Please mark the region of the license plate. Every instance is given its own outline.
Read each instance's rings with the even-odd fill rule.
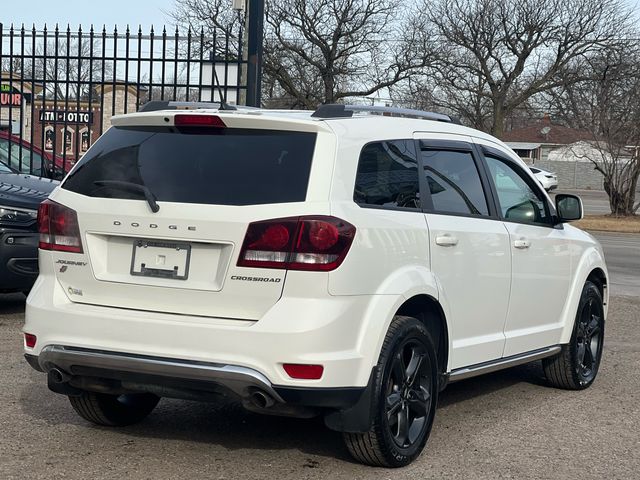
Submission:
[[[155,277],[182,280],[186,280],[188,277],[189,263],[191,250],[191,245],[186,243],[157,241],[153,240],[136,240],[133,245],[132,261],[130,274],[136,276]]]

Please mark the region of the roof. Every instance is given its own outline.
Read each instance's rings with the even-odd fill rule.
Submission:
[[[341,137],[346,136],[355,142],[368,142],[374,139],[379,141],[410,138],[412,134],[441,134],[447,136],[460,136],[460,140],[466,140],[470,137],[481,139],[501,147],[511,153],[511,149],[498,139],[484,132],[454,123],[428,119],[391,116],[356,111],[352,117],[322,118],[312,116],[314,112],[309,110],[291,110],[251,108],[239,106],[234,110],[227,110],[196,105],[195,109],[188,110],[189,114],[206,115],[215,115],[221,118],[229,128],[263,128],[315,132],[329,132]],[[156,110],[118,115],[111,118],[112,125],[146,125],[151,126],[172,125],[174,115],[186,113],[186,109],[174,109],[172,110]],[[513,153],[514,159],[519,157]]]
[[[261,128],[258,124],[266,125],[270,122],[274,128],[294,129],[305,125],[310,131],[329,130],[341,124],[343,134],[348,131],[350,136],[368,138],[373,135],[382,139],[407,137],[407,132],[434,132],[448,134],[468,135],[486,139],[501,144],[499,140],[483,132],[453,123],[427,119],[421,119],[356,112],[352,117],[322,118],[313,116],[313,110],[290,110],[250,108],[239,106],[234,110],[226,110],[215,108],[199,107],[187,111],[191,114],[213,114],[222,118],[227,125],[231,127],[246,125],[250,128]],[[174,115],[184,113],[185,109],[143,111],[115,116],[111,118],[112,125],[166,125],[165,117],[173,120]],[[249,125],[255,122],[255,127]]]
[[[529,150],[533,150],[539,148],[542,144],[538,143],[516,142],[507,141],[506,144],[513,149]]]
[[[511,130],[506,132],[502,136],[502,140],[510,144],[514,142],[525,143],[536,143],[539,145],[566,145],[581,141],[593,140],[593,136],[589,131],[571,128],[553,123],[547,114],[545,117],[528,126]],[[512,147],[515,148],[526,148],[524,147]]]

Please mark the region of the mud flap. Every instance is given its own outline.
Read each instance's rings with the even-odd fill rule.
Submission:
[[[352,406],[345,409],[330,412],[325,415],[324,420],[325,424],[329,429],[341,432],[356,433],[363,433],[368,432],[371,428],[373,423],[374,407],[374,379],[376,378],[378,367],[376,366],[372,370],[367,386],[356,403]]]

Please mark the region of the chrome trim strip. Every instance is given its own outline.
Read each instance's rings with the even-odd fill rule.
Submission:
[[[473,377],[511,367],[527,363],[554,355],[560,352],[562,346],[556,345],[516,355],[474,365],[453,370],[450,374],[449,381],[453,382]]]
[[[57,345],[50,345],[43,348],[38,358],[38,363],[46,372],[55,366],[64,370],[68,373],[73,374],[73,367],[78,366],[98,368],[112,371],[155,375],[160,376],[212,382],[226,387],[243,397],[249,396],[249,387],[255,387],[267,392],[277,401],[284,402],[273,388],[271,383],[262,373],[247,367],[186,360],[157,357],[87,349]]]

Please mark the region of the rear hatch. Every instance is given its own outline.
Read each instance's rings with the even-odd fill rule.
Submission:
[[[151,311],[256,320],[280,298],[287,270],[235,266],[250,222],[314,213],[327,214],[327,192],[315,191],[326,201],[307,204],[311,169],[332,168],[328,164],[323,167],[316,151],[319,136],[333,137],[317,121],[271,121],[239,115],[169,114],[163,112],[155,116],[134,116],[118,122],[104,134],[76,166],[51,200],[76,211],[83,253],[52,252],[56,276],[71,301]]]

